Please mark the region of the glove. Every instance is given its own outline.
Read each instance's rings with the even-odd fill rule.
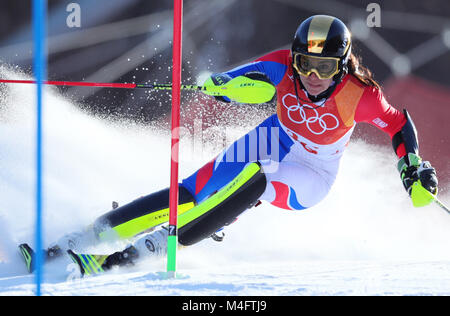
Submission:
[[[423,161],[417,154],[409,153],[400,159],[397,166],[405,189],[412,198],[414,206],[422,206],[427,205],[432,202],[433,198],[432,197],[436,195],[438,190],[438,181],[435,169],[431,165],[429,161]],[[433,195],[431,197],[429,193]]]
[[[217,86],[223,85],[230,81],[232,79],[229,75],[221,73],[216,74],[211,75],[211,77],[206,80],[203,86],[207,87],[212,85]],[[216,100],[228,103],[232,102],[231,101],[228,97],[224,96],[213,96]]]

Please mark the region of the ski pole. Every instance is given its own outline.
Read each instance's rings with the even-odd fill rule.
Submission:
[[[255,80],[242,76],[237,76],[223,85],[217,86],[181,85],[181,90],[200,91],[211,96],[225,96],[235,101],[242,103],[251,103],[255,104],[264,103],[271,101],[276,91],[275,87],[271,84],[260,80]],[[146,84],[124,83],[104,83],[84,82],[62,81],[43,81],[44,85],[65,86],[96,87],[132,89],[172,90],[172,84]],[[20,80],[0,79],[0,83],[31,84],[36,84],[37,82],[33,80]]]
[[[450,209],[446,206],[438,199],[437,198],[436,196],[434,199],[434,201],[435,203],[449,214],[450,214]]]
[[[172,84],[145,84],[123,83],[105,83],[83,82],[61,81],[45,81],[42,83],[46,85],[63,86],[69,86],[92,87],[119,88],[128,89],[144,88],[145,89],[168,90],[172,90]],[[30,84],[37,84],[37,82],[33,80],[14,80],[0,79],[0,83]],[[206,88],[201,86],[195,85],[182,85],[182,89],[187,90],[206,90]]]

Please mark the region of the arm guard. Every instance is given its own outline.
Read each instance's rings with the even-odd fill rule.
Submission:
[[[232,78],[225,73],[223,74],[214,74],[206,80],[203,86],[205,89],[201,91],[207,95],[211,95],[220,101],[229,102],[232,100],[241,103],[245,103],[256,104],[270,102],[274,99],[277,90],[266,74],[254,71],[252,72],[248,72],[243,75]],[[212,88],[223,86],[219,91]]]

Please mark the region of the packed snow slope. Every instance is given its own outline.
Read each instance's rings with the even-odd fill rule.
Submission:
[[[354,140],[343,157],[339,176],[329,196],[313,209],[296,212],[280,210],[267,203],[248,211],[226,230],[225,240],[220,244],[210,239],[178,252],[178,269],[185,277],[166,281],[158,272],[165,271],[166,260],[145,260],[133,267],[109,272],[103,275],[79,280],[69,258],[64,258],[46,266],[42,289],[43,295],[450,295],[450,216],[434,205],[418,209],[413,207],[401,184],[395,165],[397,160],[391,149],[371,146]],[[123,204],[169,185],[170,138],[167,133],[138,125],[113,123],[89,116],[49,87],[45,94],[45,138],[44,241],[47,245],[65,233],[83,228],[109,209],[113,200]],[[28,274],[17,250],[18,243],[34,241],[35,113],[34,86],[8,85],[0,88],[0,262],[0,295],[34,295],[34,277]],[[192,152],[192,142],[184,138],[181,148],[180,177],[185,177],[217,154],[205,146],[201,152]],[[1,77],[24,78],[22,74],[1,68]],[[441,199],[447,204],[450,200],[446,188],[442,188]],[[237,127],[234,131],[238,136],[246,131]],[[124,245],[108,245],[109,249]]]

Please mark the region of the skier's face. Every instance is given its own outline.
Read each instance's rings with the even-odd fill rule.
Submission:
[[[325,91],[329,88],[333,81],[333,79],[332,78],[328,79],[321,79],[313,72],[308,76],[304,76],[300,74],[300,79],[303,85],[306,89],[310,95],[316,96]]]

